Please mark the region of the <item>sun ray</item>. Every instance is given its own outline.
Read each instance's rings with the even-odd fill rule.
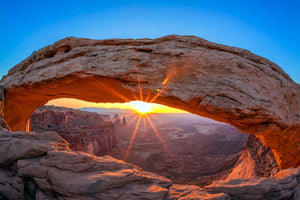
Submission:
[[[173,154],[171,152],[164,141],[160,133],[159,133],[149,117],[148,117],[147,113],[145,116],[147,119],[149,123],[157,137],[160,141],[164,149],[172,158],[176,158],[177,157]]]
[[[131,101],[125,97],[118,92],[113,89],[105,84],[101,82],[98,82],[101,86],[107,89],[107,90],[115,95],[120,98],[127,102]]]
[[[168,83],[170,79],[180,73],[180,70],[176,64],[173,64],[169,66],[167,74],[163,82],[162,81],[162,85],[164,85]]]
[[[135,127],[135,129],[132,136],[128,147],[124,157],[124,160],[125,162],[129,154],[129,152],[131,149],[136,135],[138,127],[139,127],[139,124],[142,116],[140,115],[139,114],[139,118],[137,123]]]
[[[127,117],[137,114],[134,112],[130,113],[125,113],[125,115],[123,116]]]
[[[146,119],[144,115],[143,116],[144,130],[145,135],[148,140],[148,133],[147,128]]]
[[[132,94],[132,95],[136,102],[137,100],[138,102],[138,99],[136,95],[134,94]]]
[[[136,120],[136,118],[140,116],[138,115],[136,115],[132,120],[131,119],[129,123],[127,123],[128,128],[130,126],[131,124],[132,123]]]
[[[140,82],[138,81],[139,92],[140,96],[140,100],[143,101],[143,96]]]
[[[167,87],[171,82],[171,79],[175,76],[180,72],[178,66],[174,64],[170,66],[168,70],[167,74],[161,85],[164,86],[160,89],[159,89],[158,93],[151,99],[150,103],[153,103],[161,94]]]
[[[138,112],[138,113],[142,114],[146,113],[151,112],[152,105],[149,103],[148,103],[141,101],[133,101],[129,103],[134,107],[132,108]]]
[[[150,103],[153,103],[166,89],[169,85],[170,83],[170,81],[165,84],[163,86],[160,90],[159,88],[159,92],[150,100]]]
[[[148,100],[150,96],[150,91],[152,90],[149,89],[146,97],[145,102],[148,102]]]
[[[158,122],[170,125],[172,124],[168,122],[155,116],[154,114],[150,113],[148,113],[148,116],[154,118],[154,120],[158,121]]]
[[[165,87],[161,89],[160,89],[158,93],[150,100],[150,103],[153,103],[161,94],[165,89]]]
[[[122,99],[126,102],[127,102],[131,101],[127,98],[123,96],[123,95],[116,91],[112,88],[108,86],[102,82],[93,77],[92,78],[96,84],[95,85],[94,83],[95,87],[100,88],[101,91],[103,88],[107,90],[108,91],[121,99]],[[98,86],[101,85],[101,88]]]

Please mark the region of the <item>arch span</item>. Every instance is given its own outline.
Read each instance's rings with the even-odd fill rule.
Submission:
[[[137,40],[127,39],[98,40],[82,39],[70,37],[59,41],[54,44],[41,49],[13,68],[9,72],[1,81],[0,85],[5,90],[2,116],[12,131],[25,130],[27,122],[37,106],[41,106],[51,99],[68,97],[93,102],[124,102],[138,99],[150,101],[185,110],[189,112],[231,124],[247,134],[255,134],[266,146],[271,147],[280,168],[297,167],[300,163],[300,86],[292,81],[288,75],[278,66],[266,59],[253,54],[246,50],[212,43],[198,37],[171,35],[156,39],[141,39]]]

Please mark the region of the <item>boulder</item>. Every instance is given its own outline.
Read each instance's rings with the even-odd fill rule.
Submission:
[[[14,172],[10,170],[0,168],[0,200],[2,196],[3,199],[23,199],[24,193],[24,183],[22,178],[20,177]]]
[[[2,130],[0,133],[0,168],[7,168],[11,166],[14,162],[20,159],[30,158],[35,157],[39,157],[45,155],[47,152],[56,148],[64,149],[68,149],[68,143],[60,137],[54,132],[47,132],[39,134],[35,132],[16,132],[12,133],[8,131]]]

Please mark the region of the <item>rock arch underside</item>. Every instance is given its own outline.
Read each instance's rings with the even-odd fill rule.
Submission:
[[[171,35],[156,39],[124,39],[94,40],[69,37],[37,51],[9,71],[0,82],[0,199],[173,199],[250,199],[300,199],[300,170],[299,166],[300,162],[300,88],[279,66],[264,58],[253,54],[246,50],[213,43],[197,37]],[[35,109],[56,98],[73,98],[93,102],[125,102],[133,100],[143,100],[182,109],[195,114],[231,124],[245,133],[255,135],[266,146],[271,148],[281,171],[271,177],[264,177],[249,179],[220,180],[204,188],[190,185],[177,185],[167,178],[142,170],[135,166],[108,156],[98,157],[71,150],[68,143],[54,132],[35,133],[29,131],[29,119]]]
[[[36,107],[42,106],[52,99],[61,98],[74,98],[91,102],[124,102],[138,99],[145,100],[185,110],[195,114],[231,124],[246,134],[254,134],[261,140],[264,145],[271,148],[280,169],[300,166],[300,86],[292,80],[280,67],[268,60],[243,49],[213,43],[197,37],[171,35],[156,39],[119,39],[101,40],[81,39],[72,37],[66,38],[35,52],[29,57],[13,68],[9,72],[0,82],[2,96],[1,101],[1,115],[11,131],[23,131],[28,130],[28,121]]]

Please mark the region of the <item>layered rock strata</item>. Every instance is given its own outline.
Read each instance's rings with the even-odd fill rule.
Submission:
[[[253,135],[249,135],[249,136],[244,147],[241,155],[232,172],[228,175],[227,180],[239,178],[263,177],[269,177],[275,175],[279,170],[278,166],[272,152],[270,148],[263,146],[260,140]]]
[[[152,173],[143,171],[139,168],[135,166],[113,158],[108,156],[100,157],[92,156],[82,152],[77,152],[69,149],[68,143],[54,132],[37,133],[35,132],[16,132],[12,133],[6,130],[2,129],[0,133],[0,199],[50,199],[54,200],[95,199],[167,199],[171,200],[182,199],[208,199],[219,200],[242,199],[295,199],[299,198],[300,175],[300,169],[291,169],[283,170],[272,178],[239,179],[217,182],[204,189],[196,186],[182,185],[173,184],[169,179]]]
[[[37,51],[9,71],[8,75],[1,80],[0,85],[5,91],[1,105],[1,115],[12,131],[23,130],[29,130],[28,120],[36,108],[42,106],[52,99],[59,98],[76,98],[82,100],[94,102],[124,102],[139,99],[158,103],[185,110],[189,112],[231,124],[243,132],[256,135],[264,145],[271,148],[277,161],[279,168],[297,167],[300,163],[300,102],[300,86],[294,82],[279,66],[264,58],[253,54],[246,50],[213,43],[197,37],[172,35],[154,39],[126,39],[94,40],[69,37]]]
[[[32,131],[42,132],[49,131],[53,131],[57,132],[70,144],[70,148],[77,151],[83,151],[98,156],[103,155],[115,147],[117,143],[114,133],[114,126],[110,120],[109,115],[101,115],[97,113],[89,112],[67,108],[50,106],[46,106],[37,108],[33,114],[30,119],[30,126]]]

